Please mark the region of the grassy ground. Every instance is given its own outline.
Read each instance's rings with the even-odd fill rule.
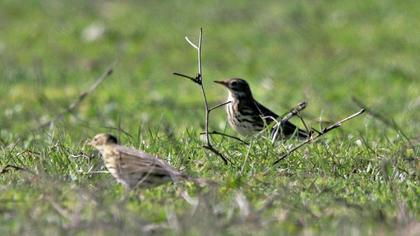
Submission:
[[[268,1],[264,2],[222,1],[120,1],[18,1],[1,0],[0,8],[0,167],[10,164],[26,168],[32,172],[11,170],[0,175],[0,234],[26,235],[39,234],[94,234],[99,235],[153,233],[182,234],[333,234],[360,235],[416,234],[420,232],[419,177],[420,88],[418,63],[420,59],[420,3],[413,1]],[[353,120],[316,143],[303,148],[272,169],[271,164],[285,148],[297,142],[293,141],[272,145],[266,138],[250,139],[251,146],[243,146],[232,140],[217,140],[217,147],[234,160],[236,166],[225,166],[219,158],[202,150],[199,135],[203,125],[203,105],[198,86],[173,76],[171,72],[196,73],[196,54],[183,40],[184,35],[196,36],[200,27],[204,27],[204,79],[211,105],[225,100],[226,92],[210,81],[230,77],[241,77],[249,80],[256,98],[280,114],[304,99],[310,104],[304,114],[311,126],[319,128],[318,119],[334,121],[358,110],[351,97],[356,97],[400,126],[408,140],[389,126],[368,115]],[[125,144],[157,154],[191,175],[220,181],[219,187],[200,188],[190,183],[168,185],[153,189],[128,193],[106,173],[96,173],[104,168],[98,154],[85,145],[86,140],[100,132],[115,133]],[[60,112],[84,90],[116,59],[115,73],[83,102],[77,112],[45,129],[32,132],[27,131]],[[214,112],[211,128],[233,133],[226,125],[224,111]],[[184,190],[199,201],[197,206],[189,204],[180,196]]]

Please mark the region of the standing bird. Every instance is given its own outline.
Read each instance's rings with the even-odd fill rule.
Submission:
[[[234,78],[221,81],[213,81],[224,86],[229,90],[228,102],[229,100],[230,102],[227,106],[228,121],[231,127],[236,130],[240,134],[246,136],[257,134],[263,130],[275,120],[279,119],[279,116],[255,100],[248,84],[245,80],[238,78]],[[304,139],[308,138],[309,134],[305,131],[296,127],[295,125],[288,121],[280,123],[280,127],[276,138],[287,138],[295,135],[299,138]],[[275,133],[275,125],[272,131],[273,136]]]
[[[189,177],[174,168],[163,160],[144,152],[126,147],[119,144],[117,139],[115,136],[108,134],[97,134],[89,144],[100,152],[104,161],[106,167],[115,179],[126,187],[130,189],[137,187],[154,187],[171,181],[175,182],[179,179],[189,179]]]

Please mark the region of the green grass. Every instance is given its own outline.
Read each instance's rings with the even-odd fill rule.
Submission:
[[[2,0],[0,6],[0,168],[9,164],[26,168],[35,174],[13,170],[0,175],[0,235],[51,234],[111,235],[121,233],[132,235],[155,233],[199,235],[204,234],[269,234],[382,235],[395,234],[414,235],[419,229],[420,212],[419,195],[420,71],[417,64],[420,60],[420,4],[415,1],[398,2],[394,1],[268,1],[264,2],[222,1],[120,1],[27,1],[23,4],[9,0]],[[202,130],[204,118],[202,98],[198,87],[188,81],[174,77],[173,72],[196,74],[196,53],[184,40],[185,34],[194,39],[200,27],[204,28],[203,60],[205,85],[211,105],[225,100],[226,92],[211,81],[231,77],[241,77],[248,80],[256,98],[278,113],[282,113],[304,99],[310,104],[303,114],[310,125],[319,128],[318,119],[335,121],[359,110],[350,97],[356,97],[387,118],[396,122],[408,137],[408,141],[389,126],[366,114],[333,131],[316,143],[306,146],[286,159],[275,169],[270,166],[285,148],[298,142],[293,140],[273,145],[266,138],[250,139],[251,145],[245,146],[231,140],[216,139],[217,148],[225,153],[235,162],[235,166],[225,166],[219,158],[203,150],[199,134]],[[98,154],[84,143],[99,132],[115,133],[124,144],[156,154],[190,175],[219,181],[220,186],[202,188],[186,183],[128,193],[108,174],[94,172],[104,169]],[[83,102],[78,111],[44,130],[26,132],[60,112],[91,84],[115,60],[114,74]],[[210,128],[235,133],[226,126],[224,110],[212,113]],[[105,29],[95,41],[86,41],[82,33],[91,25]],[[184,190],[199,200],[198,206],[192,206],[180,196]],[[249,205],[250,215],[244,214],[245,204]]]

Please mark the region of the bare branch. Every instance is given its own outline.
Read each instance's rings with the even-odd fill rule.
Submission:
[[[229,135],[221,132],[215,131],[211,131],[210,133],[209,131],[209,135],[218,135],[230,138],[238,141],[246,145],[249,145],[249,143],[235,136]],[[205,132],[201,132],[200,135],[206,134],[205,133]]]
[[[108,77],[113,73],[113,66],[115,65],[115,61],[99,78],[97,78],[95,82],[85,91],[80,94],[75,101],[74,101],[63,111],[56,115],[51,119],[45,122],[44,122],[35,128],[30,131],[32,132],[41,129],[45,128],[58,121],[64,118],[66,114],[75,112],[87,96],[94,92],[101,83]]]
[[[234,164],[228,159],[221,153],[211,145],[205,145],[202,147],[212,152],[218,156],[223,160],[225,164],[229,164],[227,163]]]
[[[209,116],[211,111],[219,107],[227,104],[228,103],[223,104],[210,108],[209,107],[204,85],[202,82],[203,81],[202,66],[202,34],[203,32],[201,27],[200,32],[198,40],[198,45],[194,44],[187,36],[185,39],[191,46],[197,50],[197,67],[198,73],[196,77],[194,77],[179,73],[173,73],[175,75],[186,78],[201,86],[200,87],[204,102],[205,114],[205,125],[204,129],[205,141],[206,144],[202,147],[212,152],[218,156],[223,160],[225,164],[233,163],[213,147],[210,139],[209,128]]]
[[[215,131],[209,131],[208,134],[211,135],[218,135],[230,138],[238,141],[246,145],[249,145],[249,143],[235,136],[229,135],[221,132]],[[214,110],[218,108],[226,105],[230,103],[231,103],[231,101],[227,101],[227,102],[222,103],[213,107],[209,109],[209,113]],[[200,133],[200,135],[206,134],[205,133],[205,132]]]
[[[315,136],[311,137],[308,139],[302,142],[296,146],[289,150],[287,152],[280,156],[280,158],[274,162],[273,163],[272,165],[276,165],[278,163],[303,146],[307,144],[315,141],[320,137],[324,135],[334,129],[339,127],[344,123],[364,113],[365,109],[361,109],[361,110],[337,122],[323,129]]]
[[[343,123],[356,117],[360,115],[365,112],[365,109],[361,109],[360,111],[353,114],[327,127],[322,130],[321,133],[326,133],[333,129],[340,127]]]
[[[198,75],[199,73],[201,80],[202,78],[202,32],[203,32],[201,27],[200,30],[198,46],[198,47],[199,48],[195,47],[197,49],[198,53]]]
[[[300,110],[301,111],[306,108],[307,104],[306,101],[302,101],[304,102],[299,103],[296,107],[289,112],[290,115],[291,113],[291,117],[296,116],[301,120],[301,122],[304,126],[307,133],[310,134],[311,132],[303,118],[300,114]],[[284,119],[283,117],[282,121]]]
[[[209,113],[210,112],[218,108],[226,105],[232,102],[230,101],[226,101],[228,102],[225,102],[221,104],[215,106],[209,109]]]
[[[198,79],[198,75],[197,77],[193,77],[179,73],[174,72],[173,74],[175,75],[189,79],[195,83],[198,83],[196,84],[201,85],[201,81]]]
[[[186,35],[185,37],[185,40],[194,48],[197,50],[199,50],[199,47],[197,46],[191,41],[189,39]]]
[[[30,170],[29,169],[9,164],[10,165],[7,165],[0,170],[0,174],[4,174],[8,172],[12,169],[20,171],[24,171],[35,175],[35,173]]]
[[[305,128],[305,130],[309,136],[313,133],[312,132],[308,127],[305,121],[301,115],[300,114],[299,112],[298,114],[295,115],[301,120],[301,122]]]
[[[305,109],[307,105],[306,101],[304,101],[298,104],[288,112],[284,114],[281,117],[283,118],[279,121],[278,121],[273,117],[262,117],[265,118],[269,118],[273,120],[276,124],[273,126],[274,132],[272,135],[272,143],[274,143],[277,138],[279,131],[281,131],[282,125],[288,121],[293,117],[295,116],[299,116],[300,112],[301,111]],[[307,128],[302,118],[301,119],[302,121],[306,128]]]
[[[353,97],[352,99],[354,103],[358,105],[361,108],[365,109],[367,113],[368,114],[374,118],[380,121],[386,125],[387,126],[392,128],[393,129],[402,136],[412,145],[410,139],[403,131],[393,119],[387,119],[386,117],[379,113],[368,107],[359,100],[357,98]]]
[[[298,104],[288,112],[284,114],[281,116],[282,118],[280,122],[283,123],[291,119],[292,117],[297,115],[301,111],[305,109],[307,105],[307,103],[308,102],[304,101]]]

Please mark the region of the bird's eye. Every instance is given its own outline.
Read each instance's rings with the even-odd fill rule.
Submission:
[[[231,82],[231,87],[237,87],[238,83],[236,81],[232,81],[234,82]]]

